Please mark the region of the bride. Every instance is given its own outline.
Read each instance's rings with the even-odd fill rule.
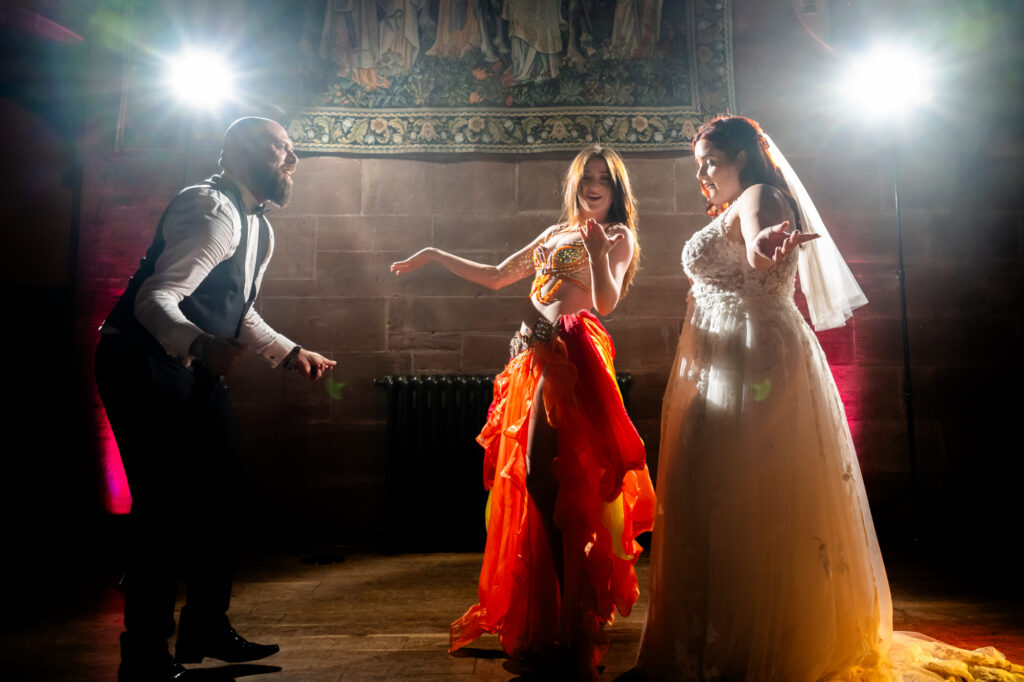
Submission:
[[[661,450],[657,481],[658,502],[652,546],[650,604],[638,658],[639,672],[651,680],[734,680],[800,682],[822,680],[1024,680],[1024,667],[1012,665],[992,648],[969,653],[919,635],[892,632],[892,602],[856,455],[841,401],[821,347],[794,303],[794,281],[798,268],[812,323],[818,330],[840,326],[865,300],[795,174],[754,120],[723,116],[703,126],[694,139],[697,178],[714,220],[685,243],[682,265],[692,283],[684,324],[663,404]]]

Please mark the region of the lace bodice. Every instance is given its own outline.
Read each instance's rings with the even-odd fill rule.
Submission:
[[[794,285],[798,260],[794,255],[772,268],[765,270],[758,270],[751,267],[747,261],[745,245],[728,238],[726,231],[726,220],[731,211],[727,210],[709,224],[696,233],[686,242],[682,254],[682,265],[692,284],[690,294],[701,306],[714,307],[719,305],[738,306],[748,303],[793,305]]]

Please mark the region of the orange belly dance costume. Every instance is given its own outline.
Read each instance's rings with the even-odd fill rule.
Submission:
[[[513,337],[510,362],[496,378],[487,422],[477,439],[484,449],[484,486],[491,491],[486,508],[487,539],[479,585],[479,602],[450,626],[450,652],[463,647],[484,633],[497,633],[504,650],[514,658],[554,658],[559,649],[574,649],[579,656],[578,667],[581,677],[597,677],[597,666],[609,646],[602,627],[613,622],[615,610],[627,616],[640,594],[634,565],[642,549],[634,538],[652,528],[655,500],[642,442],[623,405],[613,368],[614,347],[608,333],[591,313],[563,315],[554,326],[542,320],[532,331],[525,327]],[[532,403],[540,376],[545,376],[544,399],[548,422],[557,429],[557,451],[553,466],[558,488],[553,521],[562,534],[564,562],[561,588],[542,518],[526,488],[527,441]],[[582,241],[556,247],[548,254],[541,245],[534,254],[535,278],[531,297],[546,304],[563,283],[591,290],[577,275],[589,265]]]

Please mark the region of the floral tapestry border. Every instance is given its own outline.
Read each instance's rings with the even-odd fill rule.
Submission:
[[[399,110],[374,112],[332,109],[312,110],[292,122],[288,129],[297,149],[304,151],[333,151],[377,153],[439,152],[539,152],[577,149],[585,144],[599,142],[624,151],[651,150],[677,150],[689,147],[701,118],[694,112],[671,108],[661,110],[583,109],[533,109],[521,111],[495,110]]]
[[[375,154],[430,152],[523,153],[576,150],[585,144],[599,142],[623,151],[665,151],[689,149],[696,129],[710,116],[734,109],[730,0],[694,0],[690,6],[690,48],[691,100],[696,106],[662,107],[628,106],[624,107],[442,108],[373,109],[327,106],[304,109],[292,118],[287,128],[297,150],[309,152]]]

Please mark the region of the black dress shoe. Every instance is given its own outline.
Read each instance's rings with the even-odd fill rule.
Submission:
[[[177,660],[186,663],[199,663],[205,656],[231,663],[259,660],[278,653],[280,647],[276,644],[261,644],[250,642],[238,634],[231,626],[226,616],[222,614],[202,620],[188,612],[187,606],[182,609],[175,656]]]

